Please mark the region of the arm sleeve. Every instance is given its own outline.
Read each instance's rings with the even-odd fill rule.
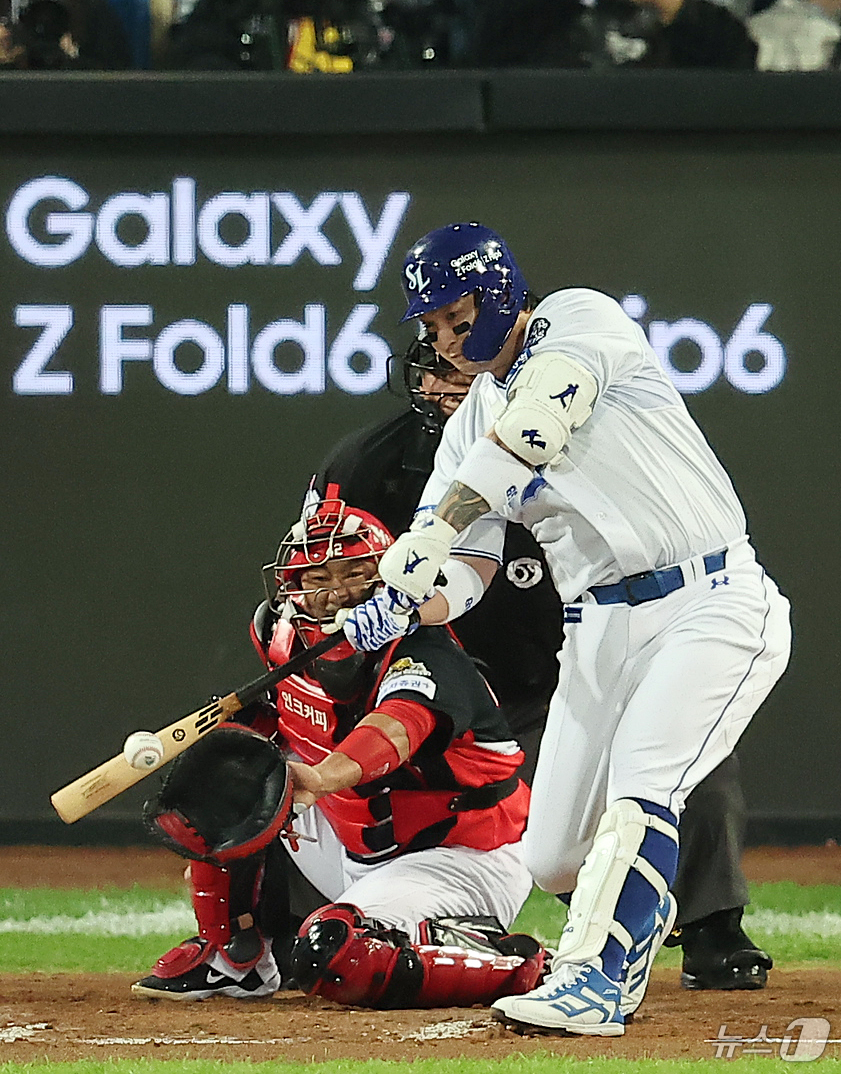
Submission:
[[[456,471],[472,444],[492,427],[493,417],[482,407],[474,394],[469,392],[467,398],[447,421],[435,456],[434,467],[421,495],[417,513],[434,510],[445,496],[455,478]],[[461,531],[455,539],[451,552],[455,555],[479,556],[501,563],[505,534],[505,521],[496,514],[489,513]]]
[[[414,754],[425,739],[432,733],[436,725],[436,718],[433,712],[424,706],[416,702],[404,699],[394,698],[387,698],[372,711],[383,714],[400,722],[404,727],[409,738],[410,746],[410,757]]]

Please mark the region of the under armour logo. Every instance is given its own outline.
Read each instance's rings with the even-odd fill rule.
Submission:
[[[527,441],[529,447],[536,447],[540,449],[546,449],[546,442],[538,438],[540,434],[537,429],[533,429],[529,430],[522,430],[521,437]]]
[[[421,557],[416,553],[414,553],[415,557],[413,561],[410,561],[410,557],[413,553],[408,554],[404,569],[404,573],[411,574],[420,564],[428,559],[428,557]]]
[[[428,286],[430,281],[424,277],[423,272],[422,264],[410,265],[405,266],[405,275],[408,287],[410,291],[416,291],[420,293]]]
[[[713,578],[711,582],[711,588],[714,589],[720,585],[725,585],[729,584],[729,579],[726,575],[719,579]]]
[[[564,391],[555,395],[549,397],[553,400],[557,399],[565,409],[568,408],[567,398],[571,402],[578,390],[579,385],[570,383]]]

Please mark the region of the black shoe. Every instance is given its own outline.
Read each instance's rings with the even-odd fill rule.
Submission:
[[[222,948],[197,937],[185,941],[159,959],[150,975],[134,983],[131,988],[133,994],[144,998],[189,1001],[203,1000],[218,995],[241,999],[268,998],[280,987],[281,979],[269,943],[252,929],[239,934]]]
[[[768,971],[774,966],[771,957],[752,942],[741,927],[742,906],[731,909],[719,911],[684,927],[679,931],[678,942],[683,946],[683,961],[681,979],[682,987],[689,990],[756,990],[766,987]]]

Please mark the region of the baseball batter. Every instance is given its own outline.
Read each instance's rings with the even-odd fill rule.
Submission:
[[[525,524],[541,545],[566,612],[564,658],[539,753],[525,843],[527,864],[540,887],[571,895],[569,918],[548,980],[528,995],[503,998],[494,1005],[495,1016],[508,1024],[611,1037],[625,1032],[622,1006],[629,952],[658,947],[676,915],[671,887],[677,866],[678,818],[687,794],[731,752],[753,715],[787,665],[790,649],[789,604],[757,561],[748,537],[743,509],[728,477],[650,347],[642,330],[606,295],[584,288],[558,290],[532,308],[528,285],[502,238],[474,223],[450,225],[427,234],[406,255],[403,279],[408,305],[404,319],[416,321],[421,336],[458,369],[481,373],[447,425],[417,518],[380,561],[385,588],[347,615],[345,635],[362,650],[412,630],[411,612],[419,606],[424,623],[456,618],[480,598],[500,559],[506,521]]]
[[[666,944],[683,946],[681,984],[689,989],[757,989],[765,986],[772,959],[756,946],[740,925],[749,890],[741,865],[746,808],[740,784],[738,760],[734,752],[703,780],[687,799],[680,821],[680,851],[673,891],[679,905],[675,929]],[[539,545],[525,526],[507,524],[502,562],[481,602],[450,625],[489,682],[514,735],[527,755],[519,775],[530,785],[550,702],[558,682],[558,654],[563,638],[563,609]],[[351,434],[334,447],[315,480],[317,489],[336,482],[345,500],[373,513],[396,535],[408,529],[431,471],[445,424],[465,398],[473,377],[452,368],[430,345],[415,340],[403,360],[404,381],[412,407],[391,418]],[[298,896],[299,886],[293,881],[296,908],[305,916],[320,903]]]

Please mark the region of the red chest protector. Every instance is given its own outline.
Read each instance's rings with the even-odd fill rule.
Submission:
[[[408,851],[455,843],[487,850],[520,839],[528,807],[528,788],[514,776],[523,754],[504,757],[475,746],[471,731],[444,748],[447,769],[457,775],[457,781],[446,786],[433,782],[410,761],[395,772],[394,787],[367,785],[331,794],[317,803],[353,859],[374,863]],[[317,764],[335,749],[343,735],[337,732],[342,718],[347,722],[346,707],[335,702],[315,681],[302,676],[290,676],[275,687],[279,732],[292,751],[308,764]],[[296,634],[290,622],[278,620],[267,651],[254,640],[268,664],[279,665],[288,661]],[[395,642],[386,650],[377,675],[373,677],[361,713],[371,712],[383,672],[388,668],[392,651],[400,642]],[[457,792],[468,787],[472,800]]]

